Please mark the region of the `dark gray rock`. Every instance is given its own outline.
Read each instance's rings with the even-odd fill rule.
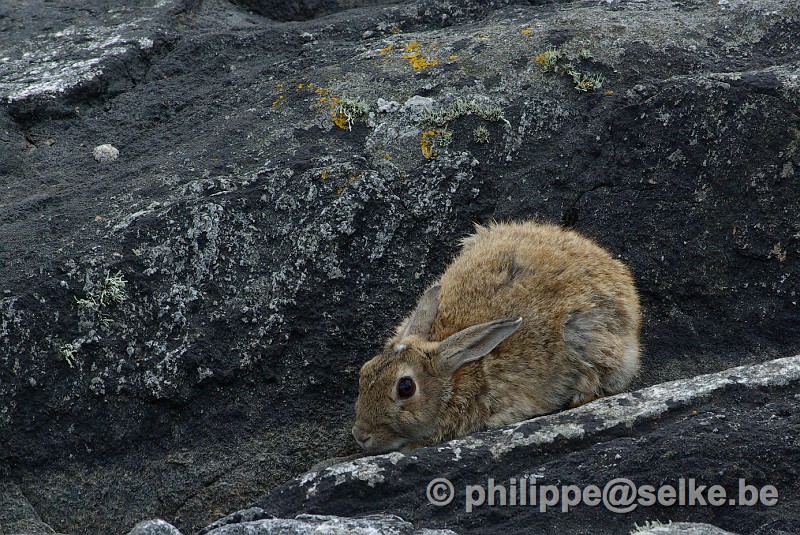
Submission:
[[[795,505],[800,497],[800,449],[796,432],[800,423],[797,402],[800,397],[800,356],[662,384],[600,400],[575,409],[534,419],[501,430],[481,433],[435,447],[359,459],[312,472],[277,488],[256,503],[265,513],[287,518],[302,512],[359,516],[387,510],[424,527],[447,527],[458,532],[628,533],[634,523],[647,526],[652,520],[712,523],[732,532],[774,534],[796,531],[800,525],[800,516]],[[567,496],[565,487],[574,486],[581,491],[592,484],[612,496],[607,502],[570,504],[563,498],[542,509],[548,485]],[[674,503],[649,500],[644,485],[675,488]],[[626,502],[614,503],[612,487],[635,488]],[[774,500],[757,501],[751,488],[760,491],[771,484]],[[715,501],[704,491],[718,484],[726,493],[722,502]],[[431,487],[441,478],[447,479],[445,494],[436,494]],[[529,497],[536,494],[538,502],[533,505]],[[434,504],[436,497],[451,499]]]
[[[331,14],[346,9],[350,9],[358,7],[386,5],[399,2],[395,0],[230,0],[235,4],[253,12],[275,20],[284,21],[301,21]]]
[[[352,535],[458,535],[449,530],[416,529],[409,523],[398,517],[389,515],[370,515],[359,518],[343,518],[335,516],[299,515],[293,519],[252,519],[242,522],[223,523],[206,528],[199,533],[206,535],[294,535],[329,534],[338,533]],[[160,520],[139,523],[128,535],[180,535],[176,528]]]
[[[0,186],[0,480],[13,483],[42,523],[68,533],[125,533],[141,519],[161,516],[188,534],[251,502],[322,459],[356,452],[349,433],[358,368],[452,255],[473,220],[536,217],[575,226],[630,262],[641,287],[645,313],[643,373],[636,388],[799,352],[797,312],[800,192],[795,186],[800,160],[800,57],[797,2],[540,2],[423,0],[352,9],[304,21],[282,22],[248,12],[225,0],[29,1],[0,5]],[[535,58],[554,46],[566,54],[558,73],[544,73]],[[579,92],[565,62],[581,75],[605,78],[599,91]],[[120,151],[114,161],[98,162],[92,150],[107,143]],[[380,111],[378,100],[401,105]]]
[[[414,530],[413,526],[398,517],[386,515],[372,515],[355,519],[315,515],[300,515],[295,519],[277,519],[253,520],[243,523],[233,523],[200,532],[204,535],[296,535],[340,533],[352,535],[457,535],[454,531],[427,529]],[[671,523],[649,522],[644,526],[635,526],[631,532],[640,535],[736,535],[731,532],[722,530],[711,525],[699,523]],[[160,520],[139,523],[128,535],[180,535],[176,528]]]
[[[658,525],[634,532],[638,535],[733,535],[732,532],[726,531],[707,524],[693,523],[671,523],[663,525]]]
[[[54,534],[53,529],[42,521],[40,517],[22,493],[17,485],[7,482],[0,482],[0,533],[5,535],[24,534],[29,535]]]

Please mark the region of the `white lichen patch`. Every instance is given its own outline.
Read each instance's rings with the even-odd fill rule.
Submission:
[[[507,440],[499,441],[490,446],[491,454],[496,458],[518,447],[522,447],[534,444],[543,444],[552,443],[559,437],[569,440],[582,438],[586,432],[584,428],[578,424],[571,423],[567,424],[549,426],[527,435],[520,432],[514,432],[508,433],[508,430],[504,430],[504,434],[508,437]]]
[[[148,50],[154,46],[154,36],[160,31],[158,26],[165,12],[176,7],[176,0],[164,0],[152,7],[142,7],[137,11],[141,16],[123,21],[111,11],[101,10],[85,17],[80,24],[67,26],[37,35],[31,39],[24,39],[11,43],[0,60],[0,97],[8,103],[42,95],[54,96],[104,75],[103,66],[107,59],[124,57],[133,50]]]
[[[371,488],[384,481],[384,468],[380,465],[382,460],[388,460],[393,466],[406,457],[402,452],[392,452],[387,454],[362,458],[333,465],[318,471],[313,471],[306,474],[300,479],[299,486],[310,485],[306,492],[307,498],[316,494],[318,484],[323,478],[334,477],[334,485],[339,485],[349,480],[360,480],[366,482]]]

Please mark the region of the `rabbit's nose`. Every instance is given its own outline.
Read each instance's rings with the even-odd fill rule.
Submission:
[[[372,440],[372,436],[357,425],[354,425],[352,429],[352,433],[357,443],[364,449],[368,448]]]

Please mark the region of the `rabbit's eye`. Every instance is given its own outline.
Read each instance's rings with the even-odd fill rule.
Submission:
[[[407,399],[411,397],[415,393],[416,389],[415,383],[412,378],[408,377],[402,377],[398,382],[397,391],[398,389],[398,394],[401,399]]]

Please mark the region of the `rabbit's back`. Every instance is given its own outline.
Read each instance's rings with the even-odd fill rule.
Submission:
[[[638,369],[639,304],[634,282],[629,269],[597,244],[575,232],[552,225],[524,223],[496,223],[486,227],[476,226],[476,233],[464,239],[462,250],[442,274],[438,313],[430,332],[431,341],[439,341],[469,326],[505,317],[522,317],[521,327],[481,361],[465,366],[462,379],[486,380],[492,399],[496,399],[491,426],[500,425],[622,390]]]

